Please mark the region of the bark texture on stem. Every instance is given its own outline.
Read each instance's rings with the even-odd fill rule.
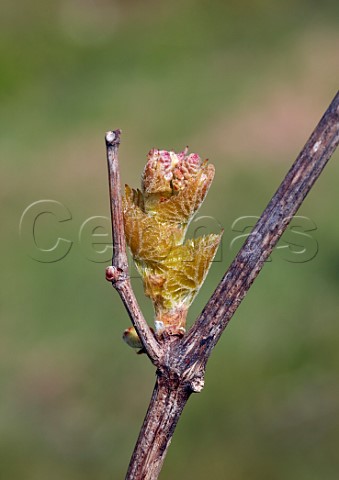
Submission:
[[[280,238],[329,160],[339,143],[339,92],[338,92],[294,163],[258,221],[247,240],[239,252],[199,317],[180,346],[187,366],[194,365],[197,359],[207,362],[212,350],[257,276]]]
[[[177,423],[191,393],[191,391],[185,384],[179,383],[177,379],[168,377],[158,372],[156,383],[148,410],[141,429],[125,480],[156,480],[160,472]]]
[[[111,282],[114,287],[118,292],[123,302],[142,343],[145,351],[153,363],[157,365],[161,352],[157,341],[150,329],[141,311],[133,291],[129,277],[123,216],[120,180],[120,172],[118,158],[118,150],[120,143],[120,139],[121,129],[113,131],[108,131],[105,136],[108,168],[111,216],[112,226],[113,248],[112,266],[106,268],[106,279]]]
[[[114,250],[113,265],[106,270],[106,277],[118,291],[148,355],[157,368],[157,380],[150,405],[141,430],[130,464],[126,480],[156,480],[162,465],[176,425],[184,407],[191,393],[201,391],[204,385],[205,367],[212,350],[275,246],[317,179],[339,143],[339,91],[305,146],[260,218],[249,237],[239,252],[201,314],[187,335],[183,338],[167,335],[163,335],[159,340],[154,337],[141,312],[134,295],[128,275],[126,250],[121,203],[120,182],[117,151],[120,140],[120,129],[106,134],[107,155],[109,167]]]

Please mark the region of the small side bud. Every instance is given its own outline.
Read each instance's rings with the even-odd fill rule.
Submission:
[[[146,353],[146,351],[142,344],[142,343],[134,327],[128,327],[123,333],[122,339],[128,344],[131,348],[138,349],[137,354],[141,354]],[[150,326],[150,329],[154,336],[154,331]]]
[[[140,349],[144,348],[139,337],[134,327],[130,327],[125,330],[124,330],[122,338],[131,348]]]
[[[106,266],[105,274],[106,280],[113,283],[123,279],[122,272],[123,274],[122,270],[116,267],[112,266],[108,266],[107,268]]]

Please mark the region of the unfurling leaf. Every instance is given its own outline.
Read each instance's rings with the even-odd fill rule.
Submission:
[[[170,334],[184,334],[187,311],[203,282],[219,245],[222,234],[212,234],[184,242],[188,225],[205,198],[214,176],[214,166],[202,161],[197,154],[187,155],[187,149],[177,154],[171,151],[152,149],[148,155],[148,160],[142,176],[142,191],[132,189],[126,185],[123,203],[125,233],[127,243],[130,249],[137,268],[143,279],[145,294],[151,298],[155,311],[155,326],[158,334],[165,330]]]

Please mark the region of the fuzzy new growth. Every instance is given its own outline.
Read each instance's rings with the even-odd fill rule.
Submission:
[[[212,351],[280,238],[294,215],[326,165],[339,143],[339,96],[338,92],[276,192],[265,209],[250,235],[231,264],[198,318],[184,337],[166,335],[154,336],[140,310],[132,288],[128,271],[121,199],[118,157],[118,146],[120,142],[120,130],[106,133],[106,143],[109,179],[113,241],[114,246],[112,264],[106,271],[106,276],[120,295],[135,329],[127,329],[124,336],[127,342],[143,347],[156,369],[157,378],[150,403],[126,475],[126,480],[157,480],[177,423],[191,394],[203,390],[205,369]],[[152,210],[148,208],[152,197],[145,198],[145,192],[133,191],[127,187],[128,192],[124,203],[129,212],[126,218],[131,228],[129,236],[135,243],[130,213],[147,224],[145,218],[152,217]],[[168,206],[158,223],[171,224],[169,212],[174,209],[173,181],[171,190],[154,202],[157,211],[163,203]],[[145,270],[150,260],[139,255],[138,260]],[[172,166],[166,168],[172,182]],[[158,245],[154,243],[156,255]],[[162,261],[154,260],[158,266]],[[136,338],[135,333],[140,338],[140,344]],[[162,197],[169,201],[159,201]]]
[[[184,334],[188,309],[203,283],[216,252],[221,238],[221,234],[212,234],[184,241],[187,227],[204,200],[214,176],[214,166],[200,159],[199,155],[194,153],[187,155],[187,148],[179,153],[163,150],[153,149],[148,153],[147,162],[142,177],[142,190],[135,190],[126,185],[123,203],[124,223],[126,239],[137,268],[143,279],[145,294],[152,299],[155,311],[155,324],[157,335],[166,330],[169,335]]]

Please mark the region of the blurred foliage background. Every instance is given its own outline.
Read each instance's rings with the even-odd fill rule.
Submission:
[[[137,187],[148,150],[152,147],[180,150],[186,145],[215,164],[217,176],[200,214],[214,217],[225,229],[222,248],[202,290],[191,309],[190,322],[198,315],[241,244],[232,225],[240,216],[259,216],[336,92],[339,72],[339,5],[338,1],[269,0],[220,1],[186,0],[167,2],[122,0],[2,1],[0,18],[1,180],[2,229],[0,371],[0,477],[13,480],[103,480],[123,478],[154,385],[154,371],[146,356],[138,356],[121,341],[121,333],[130,323],[116,293],[104,279],[104,267],[109,264],[109,255],[97,262],[89,260],[91,246],[79,244],[79,231],[84,221],[93,216],[109,217],[108,187],[103,136],[106,130],[119,127],[124,131],[120,154],[123,182]],[[339,439],[339,286],[338,157],[336,153],[299,212],[318,227],[310,233],[319,250],[310,261],[298,261],[301,246],[284,244],[296,260],[288,261],[284,249],[276,250],[230,324],[209,362],[204,393],[191,399],[176,431],[161,478],[206,478],[292,480],[338,479],[339,469],[337,450]],[[49,249],[59,235],[74,242],[67,256],[50,264],[31,259],[27,242],[19,238],[19,221],[27,206],[42,199],[56,200],[67,208],[73,218],[61,223],[51,215],[42,215],[35,224],[39,247]],[[140,281],[133,281],[147,318],[152,322],[152,307],[143,296]]]

